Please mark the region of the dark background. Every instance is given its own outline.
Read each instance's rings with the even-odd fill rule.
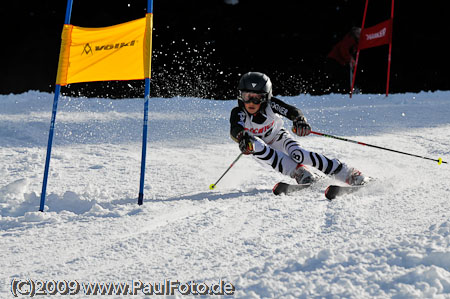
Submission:
[[[235,5],[226,4],[223,0],[154,0],[154,21],[151,96],[168,97],[179,95],[221,99],[228,99],[236,96],[236,86],[240,75],[248,71],[259,71],[268,74],[274,85],[274,94],[295,95],[302,93],[323,94],[328,92],[328,84],[323,75],[325,57],[332,47],[354,26],[361,26],[365,0],[307,1],[295,0],[289,1],[241,0]],[[1,13],[2,31],[0,93],[5,94],[36,90],[53,92],[60,46],[60,38],[66,10],[66,1],[29,1],[2,1]],[[450,89],[448,49],[449,30],[447,1],[417,1],[395,0],[390,93],[444,90]],[[145,16],[147,2],[143,0],[74,0],[71,24],[84,27],[100,27],[113,25]],[[388,45],[361,51],[356,84],[363,93],[385,93]],[[63,94],[75,96],[102,96],[114,98],[129,97],[143,97],[143,81],[74,83],[61,89]],[[384,0],[371,0],[369,5],[365,27],[374,25],[390,17],[391,2]]]

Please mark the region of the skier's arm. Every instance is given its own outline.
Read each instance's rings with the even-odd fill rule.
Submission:
[[[244,125],[246,116],[245,114],[240,107],[236,107],[232,109],[230,117],[230,133],[231,137],[234,141],[239,142],[240,136],[243,134],[244,130]]]
[[[339,50],[340,53],[346,64],[350,64],[353,58],[352,54],[351,53],[351,48],[355,45],[357,46],[355,39],[350,35],[348,33],[344,38],[342,42],[342,44]]]
[[[275,113],[279,114],[293,121],[297,118],[304,115],[302,111],[294,106],[287,104],[279,99],[278,99],[272,96],[270,104],[272,109]]]
[[[311,127],[308,123],[306,118],[301,110],[291,105],[287,104],[280,100],[276,98],[271,98],[271,104],[272,110],[277,113],[284,116],[293,121],[293,131],[296,135],[301,136],[305,136],[309,135],[311,131]]]

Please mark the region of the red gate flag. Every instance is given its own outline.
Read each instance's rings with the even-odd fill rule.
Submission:
[[[392,18],[378,24],[374,26],[362,29],[359,42],[358,49],[365,49],[379,46],[391,43],[392,37]]]
[[[391,18],[374,26],[368,28],[364,28],[368,4],[368,0],[366,1],[362,23],[360,38],[358,46],[354,68],[353,73],[351,86],[350,93],[350,98],[352,97],[356,76],[356,72],[359,58],[360,50],[363,49],[380,46],[385,44],[389,44],[388,61],[387,75],[386,92],[387,97],[389,92],[390,70],[391,63],[392,41],[393,22],[394,14],[394,0],[391,1]]]

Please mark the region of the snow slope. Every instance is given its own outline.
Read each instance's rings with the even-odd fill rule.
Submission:
[[[12,298],[11,282],[15,280],[98,282],[159,282],[170,281],[216,283],[222,280],[233,284],[237,298],[450,298],[450,169],[448,164],[438,165],[434,162],[317,136],[298,138],[304,147],[347,162],[378,180],[360,192],[330,202],[324,199],[323,190],[333,180],[326,178],[308,190],[291,196],[273,196],[270,190],[277,181],[294,182],[268,169],[246,156],[240,159],[212,192],[207,187],[216,181],[239,153],[238,147],[228,136],[228,116],[236,101],[216,101],[188,98],[150,99],[147,165],[144,206],[137,206],[140,167],[143,99],[124,100],[61,98],[57,115],[45,213],[38,212],[53,94],[29,92],[19,95],[0,96],[0,298]],[[450,159],[450,92],[422,92],[417,94],[371,95],[355,95],[352,100],[342,95],[281,97],[303,110],[314,130],[446,161]],[[86,296],[80,291],[75,297]],[[107,298],[124,298],[119,295]]]

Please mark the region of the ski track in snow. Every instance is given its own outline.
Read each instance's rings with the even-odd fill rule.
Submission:
[[[61,98],[57,115],[45,213],[38,213],[53,95],[45,93],[29,92],[19,95],[0,96],[0,262],[0,298],[11,298],[11,279],[60,280],[77,280],[81,282],[129,282],[136,280],[162,283],[165,279],[214,283],[223,280],[234,284],[237,298],[450,298],[450,230],[449,195],[450,167],[433,162],[317,136],[298,138],[304,147],[351,164],[376,180],[364,190],[329,202],[322,193],[333,180],[325,178],[311,188],[289,196],[274,196],[270,190],[277,181],[294,181],[268,169],[246,156],[241,158],[212,192],[207,187],[217,180],[239,153],[238,146],[229,138],[228,116],[236,101],[216,101],[188,98],[150,99],[148,147],[144,206],[137,205],[140,169],[143,99],[124,100]],[[446,161],[450,159],[450,92],[442,92],[389,95],[355,95],[352,100],[343,95],[280,97],[303,110],[314,130]]]

